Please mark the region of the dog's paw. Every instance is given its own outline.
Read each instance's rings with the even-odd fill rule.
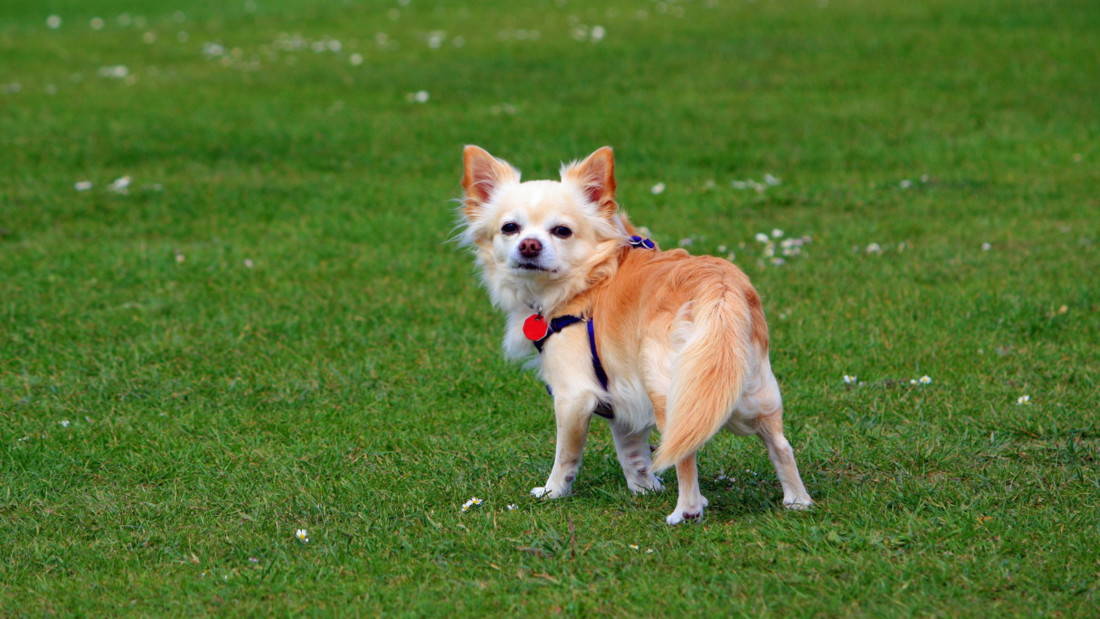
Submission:
[[[784,508],[789,510],[804,511],[809,510],[814,506],[814,502],[808,498],[803,499],[797,499],[783,502]]]
[[[664,490],[664,486],[660,480],[651,474],[650,478],[646,481],[642,483],[637,483],[632,480],[628,480],[628,489],[633,493],[639,495],[655,492],[660,492]]]
[[[700,507],[699,511],[685,510],[678,509],[666,517],[666,523],[669,525],[677,525],[686,521],[695,522],[701,522],[703,515],[703,511]]]
[[[544,499],[553,499],[560,498],[566,495],[569,492],[559,489],[546,486],[542,487],[533,487],[530,492],[533,497]]]

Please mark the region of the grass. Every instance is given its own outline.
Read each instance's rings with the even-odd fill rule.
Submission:
[[[1089,2],[625,2],[340,2],[184,2],[152,8],[121,0],[9,0],[0,12],[0,603],[5,615],[381,614],[1092,615],[1100,602],[1098,286],[1100,86],[1090,61],[1100,52],[1100,15]],[[616,146],[621,202],[666,247],[688,238],[695,253],[731,252],[760,289],[772,325],[773,364],[786,394],[789,432],[817,509],[787,514],[762,446],[723,434],[701,452],[701,475],[711,508],[700,526],[664,526],[675,495],[631,497],[621,479],[606,426],[595,425],[573,498],[536,502],[526,491],[544,480],[552,459],[553,419],[540,383],[499,357],[500,320],[477,285],[469,256],[449,242],[464,143],[479,143],[537,178],[605,143]],[[803,254],[771,266],[753,235],[773,228],[814,238]],[[759,193],[730,186],[768,173],[783,181]],[[122,175],[133,179],[126,195],[107,188]],[[124,78],[100,77],[100,68],[124,64]],[[463,514],[459,506],[473,495],[485,502]]]

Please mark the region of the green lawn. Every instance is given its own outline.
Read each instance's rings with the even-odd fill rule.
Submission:
[[[1096,615],[1100,588],[1100,14],[1092,0],[912,3],[890,0],[449,2],[6,0],[0,17],[0,615],[390,614],[833,615]],[[702,487],[712,504],[703,524],[670,528],[663,523],[676,494],[632,497],[620,475],[607,427],[597,419],[573,497],[537,502],[526,491],[544,481],[553,456],[553,416],[541,383],[500,357],[501,320],[476,282],[471,256],[452,242],[462,146],[477,142],[537,179],[606,143],[616,147],[621,204],[666,247],[688,242],[693,253],[732,254],[764,297],[792,440],[816,510],[783,512],[777,480],[759,441],[722,434],[700,453]],[[754,236],[774,229],[813,241],[775,266]]]

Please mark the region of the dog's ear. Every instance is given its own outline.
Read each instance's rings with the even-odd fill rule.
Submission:
[[[464,165],[464,175],[462,183],[465,193],[463,214],[468,218],[472,217],[490,197],[494,190],[501,184],[511,182],[517,182],[520,177],[519,172],[505,161],[494,157],[484,149],[474,145],[466,145],[463,153]]]
[[[565,166],[561,173],[562,180],[574,182],[583,189],[589,201],[597,205],[602,215],[609,217],[617,211],[618,207],[615,201],[615,195],[616,183],[614,175],[614,159],[612,147],[604,146],[595,151],[582,161]]]

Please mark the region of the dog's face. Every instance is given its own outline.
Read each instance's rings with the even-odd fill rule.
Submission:
[[[464,153],[465,169],[463,184],[465,195],[462,212],[466,225],[464,239],[478,248],[478,256],[489,284],[518,280],[530,285],[545,286],[576,276],[605,243],[620,243],[627,233],[614,200],[613,158],[609,148],[602,148],[580,163],[563,167],[561,181],[538,181],[520,182],[520,173],[510,165],[476,146],[467,146]]]

